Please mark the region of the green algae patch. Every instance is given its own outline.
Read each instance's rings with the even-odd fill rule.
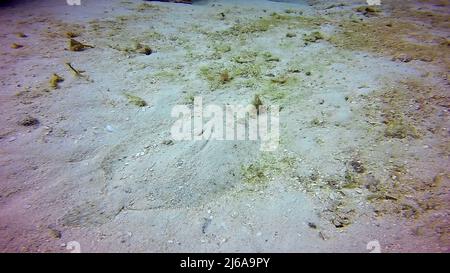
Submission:
[[[264,167],[260,164],[254,163],[244,166],[242,166],[241,171],[242,177],[244,182],[250,184],[261,184],[266,183],[268,178],[265,173]]]
[[[200,69],[199,73],[201,77],[207,81],[209,86],[211,90],[215,90],[219,88],[232,80],[233,78],[228,69],[219,68],[217,65],[211,64],[213,65],[202,66]]]
[[[126,43],[110,45],[110,47],[116,50],[124,52],[130,54],[140,54],[149,55],[155,52],[154,51],[150,46],[149,46],[135,40],[133,41],[129,41]]]
[[[211,56],[212,59],[221,59],[224,55],[232,50],[232,48],[230,44],[224,43],[215,43],[213,45],[212,44],[213,52]]]
[[[126,93],[125,92],[125,96],[128,100],[128,102],[136,106],[140,107],[144,107],[148,105],[146,101],[143,99],[137,96]]]
[[[382,12],[381,8],[377,6],[361,6],[356,8],[355,7],[355,11],[362,13],[367,16],[372,15],[376,15],[381,12]]]
[[[215,90],[225,86],[236,79],[240,80],[237,82],[249,87],[263,82],[262,77],[266,71],[274,67],[274,65],[279,59],[268,52],[247,51],[247,50],[231,56],[229,60],[224,62],[212,62],[200,67],[199,72],[200,77],[206,80],[211,90]]]
[[[275,28],[280,27],[311,29],[316,28],[322,24],[328,21],[325,17],[319,16],[306,16],[291,14],[284,14],[272,13],[271,15],[263,17],[253,21],[238,23],[226,30],[209,34],[218,39],[224,39],[229,36],[238,36],[244,38],[243,36],[248,35],[263,33]]]
[[[295,104],[295,100],[292,99],[296,96],[296,90],[301,88],[300,81],[297,77],[287,74],[283,74],[278,76],[277,76],[264,80],[260,86],[260,92],[261,96],[268,99],[273,102],[289,102]]]
[[[251,63],[255,62],[258,55],[258,52],[252,51],[243,51],[239,54],[237,55],[232,58],[233,61],[240,64]]]
[[[267,84],[262,90],[261,94],[262,96],[267,98],[272,101],[276,101],[281,100],[287,97],[288,96],[288,92],[285,90],[278,87],[277,85],[273,84]]]
[[[415,138],[420,138],[428,133],[434,134],[439,131],[439,127],[435,121],[443,119],[439,114],[439,107],[443,105],[447,105],[448,97],[445,88],[426,82],[425,79],[414,79],[410,78],[399,82],[391,86],[384,88],[378,95],[382,102],[382,116],[385,127],[384,136],[394,138],[402,139],[408,137]]]
[[[305,44],[314,43],[320,40],[322,40],[324,39],[324,35],[322,33],[318,31],[315,31],[309,34],[305,34],[303,38],[303,39],[305,42]]]
[[[293,168],[296,162],[295,158],[291,156],[278,157],[272,154],[268,153],[263,153],[257,160],[249,164],[243,165],[241,167],[241,174],[242,180],[246,185],[251,186],[260,186],[264,187],[267,186],[269,180],[274,177],[283,175],[284,173]]]
[[[405,138],[409,136],[415,138],[419,138],[420,136],[419,132],[418,132],[417,128],[397,115],[398,116],[388,119],[390,120],[385,121],[386,123],[386,127],[384,135],[387,137],[397,138],[401,139]]]
[[[344,21],[340,23],[340,30],[335,34],[329,37],[328,41],[336,46],[347,49],[354,50],[362,50],[376,53],[384,55],[389,55],[397,59],[406,61],[417,60],[428,62],[436,61],[443,62],[449,67],[449,60],[448,56],[450,52],[448,47],[445,43],[445,37],[442,37],[430,34],[428,28],[410,21],[390,18],[377,18],[369,19],[363,22]],[[436,41],[431,44],[430,41]],[[400,55],[404,56],[399,58]]]
[[[143,4],[139,4],[136,8],[133,9],[139,12],[157,11],[162,11],[167,9],[160,6],[152,4],[146,3],[141,3]]]

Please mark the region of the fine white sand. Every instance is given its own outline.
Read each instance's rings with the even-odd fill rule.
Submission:
[[[374,94],[379,89],[438,69],[435,64],[416,61],[408,63],[394,62],[391,57],[336,47],[324,39],[304,46],[303,35],[311,32],[311,28],[291,27],[282,24],[265,31],[222,40],[214,35],[235,25],[249,23],[274,12],[285,14],[291,8],[295,15],[316,16],[336,12],[329,18],[340,18],[365,1],[347,1],[348,5],[326,10],[326,1],[199,1],[192,5],[152,2],[150,7],[139,8],[144,1],[82,1],[82,6],[70,6],[61,0],[24,2],[0,8],[1,71],[0,84],[0,251],[27,252],[68,252],[65,245],[71,241],[79,241],[82,252],[367,252],[367,242],[378,240],[382,251],[448,251],[448,206],[437,207],[416,218],[405,217],[403,213],[377,213],[378,206],[366,198],[371,194],[366,187],[344,188],[332,186],[345,180],[353,161],[362,162],[366,172],[360,177],[374,177],[384,183],[394,183],[393,167],[401,165],[414,180],[431,181],[441,172],[444,185],[448,185],[448,139],[448,111],[441,112],[438,122],[443,133],[434,135],[427,131],[421,138],[387,138],[383,136],[384,125],[380,117],[382,102]],[[188,103],[190,96],[201,96],[205,104],[249,104],[256,93],[263,93],[262,100],[283,106],[280,116],[281,137],[278,151],[261,153],[259,141],[175,141],[170,144],[170,129],[175,120],[170,114],[174,105]],[[233,57],[248,52],[269,52],[279,59],[266,65],[257,80],[237,76],[214,91],[201,73],[203,66],[221,70],[234,66]],[[261,81],[270,82],[292,68],[300,69],[288,75],[295,81],[274,85],[279,98],[265,92]],[[72,30],[80,34],[77,40],[96,47],[79,52],[69,51],[64,33]],[[132,52],[134,40],[149,46],[155,51],[149,55]],[[138,107],[128,102],[124,92],[139,96],[149,104],[145,107]],[[325,35],[332,35],[338,27],[337,22],[315,27]],[[54,72],[64,78],[55,91],[48,87],[49,78]],[[28,115],[39,119],[38,125],[24,126],[17,124]],[[65,65],[66,61],[83,72],[84,77],[74,77]],[[219,57],[214,55],[217,44],[229,46]],[[254,184],[245,180],[253,174],[259,179]],[[443,92],[448,94],[448,87],[436,81]],[[13,43],[22,44],[23,48],[11,49]],[[16,32],[22,32],[28,37],[17,37]],[[295,37],[286,38],[288,32],[295,33]],[[336,227],[339,220],[346,226]]]

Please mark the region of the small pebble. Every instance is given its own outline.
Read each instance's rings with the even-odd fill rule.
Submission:
[[[108,125],[107,124],[106,129],[108,132],[112,132],[115,130],[111,127],[113,126]]]

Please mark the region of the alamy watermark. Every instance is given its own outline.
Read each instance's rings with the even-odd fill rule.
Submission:
[[[81,0],[66,0],[66,3],[71,6],[77,5],[77,6],[81,5]]]
[[[381,246],[378,240],[375,240],[368,242],[366,246],[366,249],[371,251],[369,252],[371,253],[381,253]]]
[[[379,5],[381,5],[381,0],[367,0],[367,4],[370,6]]]
[[[71,241],[67,243],[66,248],[66,249],[70,251],[70,253],[81,253],[81,246],[79,242],[77,241]]]
[[[370,253],[381,253],[381,246],[378,240],[371,240],[373,241],[369,241],[366,246],[366,249],[370,251]],[[66,249],[70,251],[70,253],[81,253],[81,246],[79,242],[77,241],[71,241],[67,243],[66,248]]]
[[[275,105],[259,105],[258,108],[254,105],[221,105],[210,104],[204,107],[202,97],[195,97],[193,107],[186,105],[177,105],[173,108],[171,113],[172,117],[177,118],[171,129],[171,135],[173,139],[177,141],[188,140],[200,141],[201,140],[240,140],[261,141],[260,151],[274,151],[278,148],[280,135],[279,128],[279,106]]]

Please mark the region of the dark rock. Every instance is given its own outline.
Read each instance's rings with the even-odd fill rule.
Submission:
[[[174,144],[173,140],[169,140],[171,139],[162,141],[162,144],[167,145],[173,145]]]
[[[354,171],[358,173],[363,173],[365,172],[365,168],[362,163],[358,160],[352,160],[351,163],[350,163]]]
[[[26,117],[19,121],[18,124],[24,126],[30,126],[37,125],[39,124],[39,120],[36,118],[30,116],[26,116]]]

